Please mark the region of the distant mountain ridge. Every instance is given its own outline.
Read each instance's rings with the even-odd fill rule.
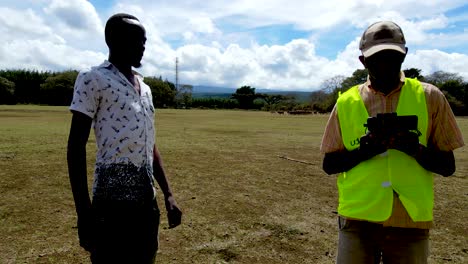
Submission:
[[[235,93],[237,89],[238,88],[220,87],[216,86],[212,86],[194,85],[193,88],[192,93],[213,93],[217,94],[222,93]],[[257,88],[255,89],[256,93],[277,93],[281,94],[292,93],[310,93],[312,92],[300,90],[296,91],[283,90],[275,89],[271,89]]]
[[[193,93],[211,93],[218,94],[227,93],[231,94],[236,92],[237,88],[220,87],[212,86],[193,86],[192,94]],[[286,91],[276,90],[264,89],[260,88],[256,88],[255,92],[260,93],[269,93],[284,92]]]
[[[230,98],[231,95],[236,92],[237,88],[233,88],[210,86],[193,86],[192,95],[195,98]],[[256,88],[256,93],[274,94],[287,95],[291,95],[295,96],[298,101],[304,102],[308,100],[310,96],[311,92],[301,91],[272,90],[268,89]]]

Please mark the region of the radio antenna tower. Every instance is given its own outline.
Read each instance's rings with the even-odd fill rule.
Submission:
[[[179,91],[179,84],[178,69],[178,57],[176,57],[175,64],[175,85],[176,91]]]

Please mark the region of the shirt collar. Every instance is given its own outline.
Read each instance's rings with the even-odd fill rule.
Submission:
[[[105,68],[111,70],[113,73],[118,74],[120,72],[112,63],[107,60],[103,60],[105,61],[98,66],[101,68]],[[132,73],[140,79],[143,79],[143,75],[136,71],[132,69]]]

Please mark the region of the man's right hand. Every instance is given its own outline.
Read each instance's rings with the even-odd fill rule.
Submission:
[[[359,151],[362,161],[364,161],[384,152],[388,149],[386,140],[379,137],[372,133],[367,133],[367,134],[361,137],[360,140],[360,144]]]
[[[95,220],[92,214],[85,214],[87,215],[82,215],[78,217],[77,225],[78,229],[78,233],[80,246],[84,248],[86,251],[90,252],[93,250],[94,246],[95,224]]]

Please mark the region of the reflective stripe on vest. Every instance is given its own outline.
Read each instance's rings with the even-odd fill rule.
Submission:
[[[415,159],[397,150],[391,149],[386,152],[360,163],[352,169],[339,175],[337,181],[339,196],[339,202],[338,213],[342,216],[377,222],[384,221],[391,216],[393,203],[393,191],[395,191],[413,221],[431,221],[433,205],[433,177],[431,173],[420,166]],[[359,140],[366,132],[364,125],[369,116],[358,90],[358,85],[339,96],[337,103],[337,109],[343,142],[347,150],[352,150],[359,147]],[[396,111],[398,115],[418,115],[418,129],[422,134],[419,139],[422,145],[427,145],[427,137],[428,115],[424,90],[419,81],[409,78],[405,78],[405,83],[401,91]]]

